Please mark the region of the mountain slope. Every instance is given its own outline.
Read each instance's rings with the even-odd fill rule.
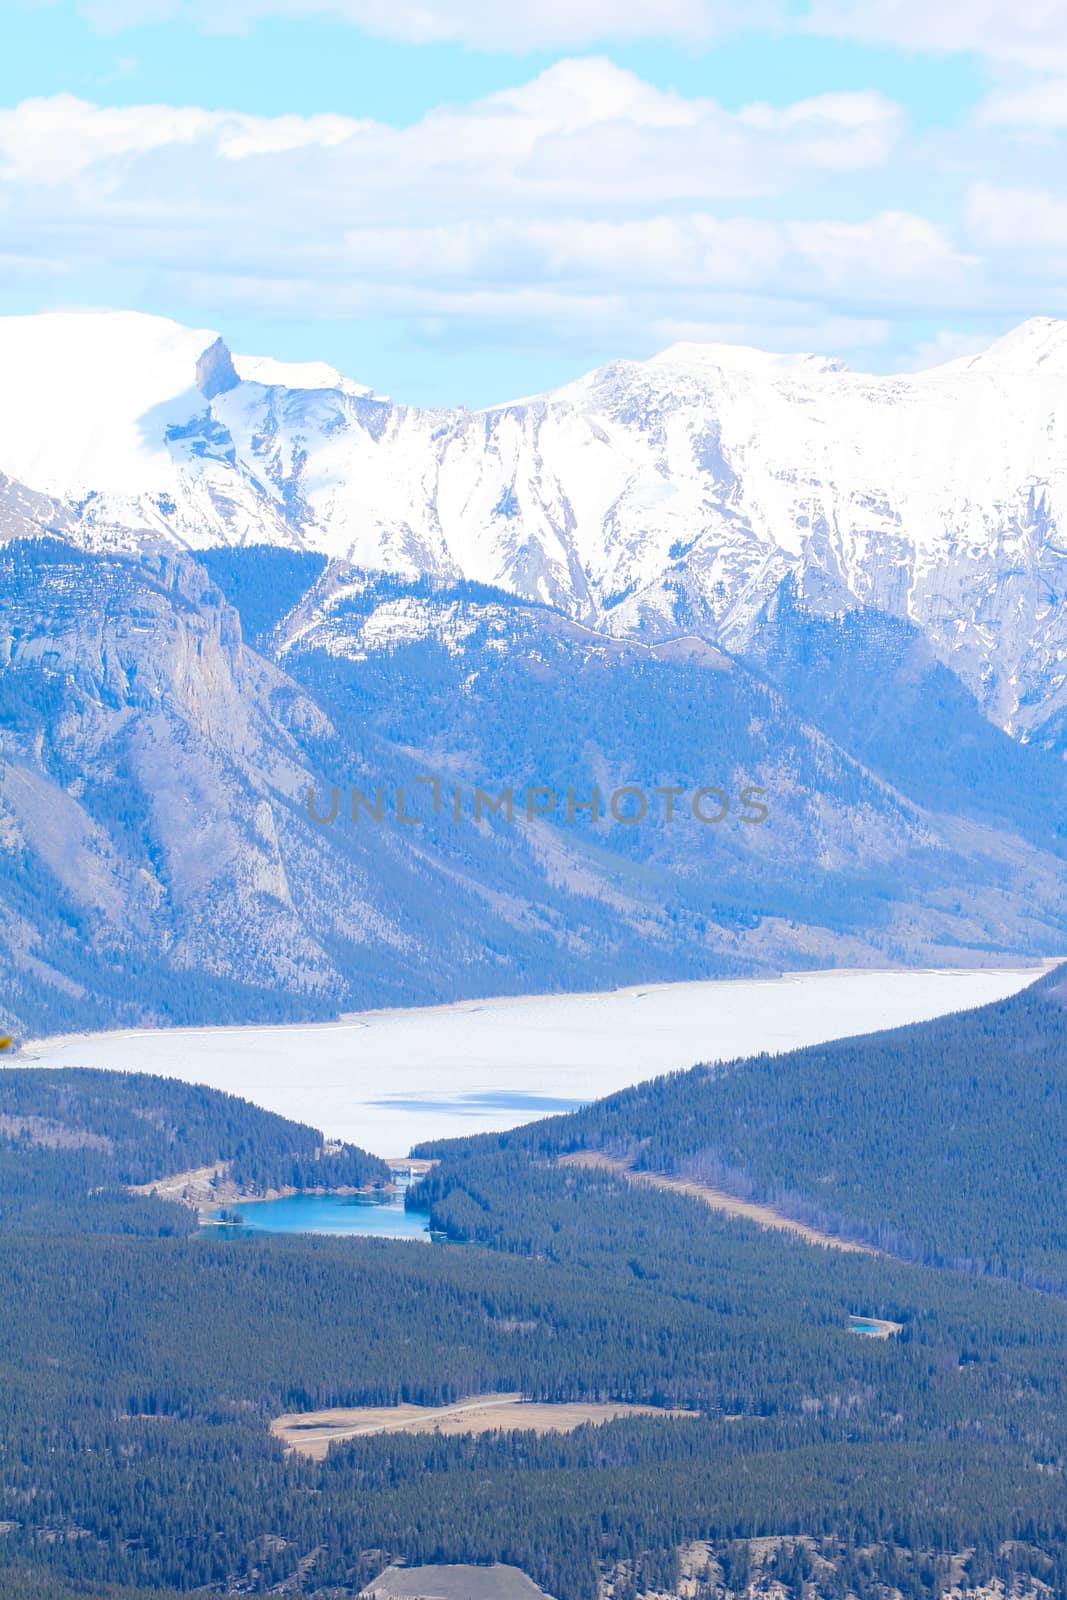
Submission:
[[[923,806],[966,816],[999,828],[1006,826],[1041,846],[1063,854],[1067,846],[1067,772],[1061,759],[1041,746],[1017,741],[988,720],[961,681],[936,658],[928,640],[914,624],[858,604],[838,612],[822,593],[800,593],[795,575],[790,573],[754,622],[742,659],[777,685],[795,709],[893,786]]]
[[[1,947],[16,1019],[37,1029],[118,1020],[324,1015],[340,1008],[849,962],[967,961],[1053,954],[1065,947],[1067,652],[1059,390],[1067,363],[1067,324],[1029,323],[982,356],[909,377],[868,379],[827,361],[714,346],[679,346],[648,362],[616,362],[554,393],[476,414],[394,406],[327,367],[232,355],[215,332],[118,312],[0,320],[0,822]],[[350,816],[352,788],[387,796],[384,821]],[[518,794],[519,822],[488,810],[476,791]],[[647,814],[611,816],[610,795],[628,785]],[[339,810],[336,827],[308,811],[308,790]],[[710,826],[691,811],[699,792],[723,812]],[[531,787],[554,802],[523,815]],[[432,792],[431,814],[403,821]]]
[[[1067,936],[1063,861],[1006,809],[995,824],[954,800],[939,810],[892,785],[795,712],[779,690],[699,639],[658,645],[615,639],[501,592],[324,569],[295,607],[283,609],[317,568],[289,551],[236,551],[211,564],[239,604],[261,649],[246,644],[240,614],[189,557],[93,555],[52,540],[17,540],[0,554],[0,968],[13,1021],[36,1033],[149,1019],[217,1021],[329,1015],[340,1009],[849,963],[951,963],[1045,955]],[[352,787],[366,797],[352,817]]]

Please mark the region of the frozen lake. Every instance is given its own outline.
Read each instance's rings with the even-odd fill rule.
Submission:
[[[227,1090],[385,1156],[405,1155],[418,1140],[506,1128],[572,1107],[661,1073],[703,1061],[811,1044],[925,1019],[1010,996],[1035,979],[1042,968],[794,973],[774,980],[728,980],[638,987],[607,993],[462,1002],[451,1006],[365,1013],[328,1024],[200,1028],[102,1033],[32,1041],[8,1065],[82,1066],[150,1072]]]

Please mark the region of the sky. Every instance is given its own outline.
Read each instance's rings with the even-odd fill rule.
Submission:
[[[0,315],[79,307],[134,308],[220,331],[236,352],[329,361],[353,379],[410,404],[478,407],[554,387],[612,359],[644,359],[676,341],[722,341],[835,355],[857,370],[906,371],[973,352],[1030,315],[1067,315],[1067,0],[539,0],[25,0],[6,0],[0,64]]]

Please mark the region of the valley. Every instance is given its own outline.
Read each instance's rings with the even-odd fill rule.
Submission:
[[[5,0],[0,92],[0,1600],[1067,1600],[1067,0],[928,5],[915,0],[549,0]]]
[[[388,1166],[230,1095],[153,1076],[35,1065],[0,1072],[0,1345],[2,1349],[0,1579],[57,1600],[90,1583],[112,1600],[142,1591],[356,1594],[396,1567],[508,1564],[557,1600],[608,1600],[609,1592],[688,1596],[686,1570],[725,1600],[811,1580],[866,1600],[885,1600],[884,1586],[978,1594],[995,1579],[1035,1598],[1061,1590],[1067,1300],[1051,1279],[1063,1241],[1048,1216],[1062,1189],[1064,968],[985,1006],[882,1032],[671,1073],[539,1123],[422,1145],[407,1198],[443,1242],[427,1250],[391,1239],[198,1230],[193,1211],[151,1190],[161,1172],[229,1165],[247,1191],[389,1181]],[[827,1170],[804,1162],[806,1127],[835,1161],[838,1225],[887,1252],[833,1250],[697,1198],[713,1172],[724,1191],[802,1222]],[[1034,1188],[1020,1191],[1010,1142],[1000,1165],[988,1162],[989,1113],[1013,1073],[1012,1120],[995,1135],[1028,1150]],[[879,1141],[886,1115],[900,1134],[892,1169]],[[946,1144],[947,1107],[974,1104]],[[973,1175],[960,1212],[958,1173]]]
[[[0,1591],[45,1600],[398,1593],[410,1583],[502,1583],[559,1600],[923,1600],[1067,1594],[1067,1190],[1065,1148],[1067,837],[1058,378],[1067,367],[1066,326],[1033,321],[981,356],[880,380],[822,361],[684,343],[647,362],[615,362],[556,392],[477,414],[397,407],[328,368],[234,357],[214,334],[135,315],[0,322],[0,983],[16,1048],[0,1075]],[[63,439],[41,395],[63,377]]]

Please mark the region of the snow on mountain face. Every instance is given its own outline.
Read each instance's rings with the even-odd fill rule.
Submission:
[[[820,575],[827,605],[864,602],[917,623],[995,719],[1024,733],[1067,706],[1067,622],[1060,598],[1067,585],[1067,322],[1030,321],[985,352],[917,375],[874,377],[851,373],[832,360],[710,345],[677,345],[647,362],[617,361],[551,393],[482,412],[424,411],[382,401],[320,363],[294,365],[215,352],[198,385],[198,362],[219,336],[139,314],[69,314],[0,320],[0,475],[64,507],[68,537],[103,546],[288,544],[408,576],[472,579],[550,603],[608,633],[660,638],[691,631],[743,651],[757,616],[789,571]]]
[[[90,314],[58,313],[0,320],[0,373],[2,377],[2,470],[36,490],[75,501],[100,489],[135,495],[155,487],[173,471],[166,430],[185,422],[204,405],[196,386],[196,361],[218,335],[151,317],[128,313]]]

